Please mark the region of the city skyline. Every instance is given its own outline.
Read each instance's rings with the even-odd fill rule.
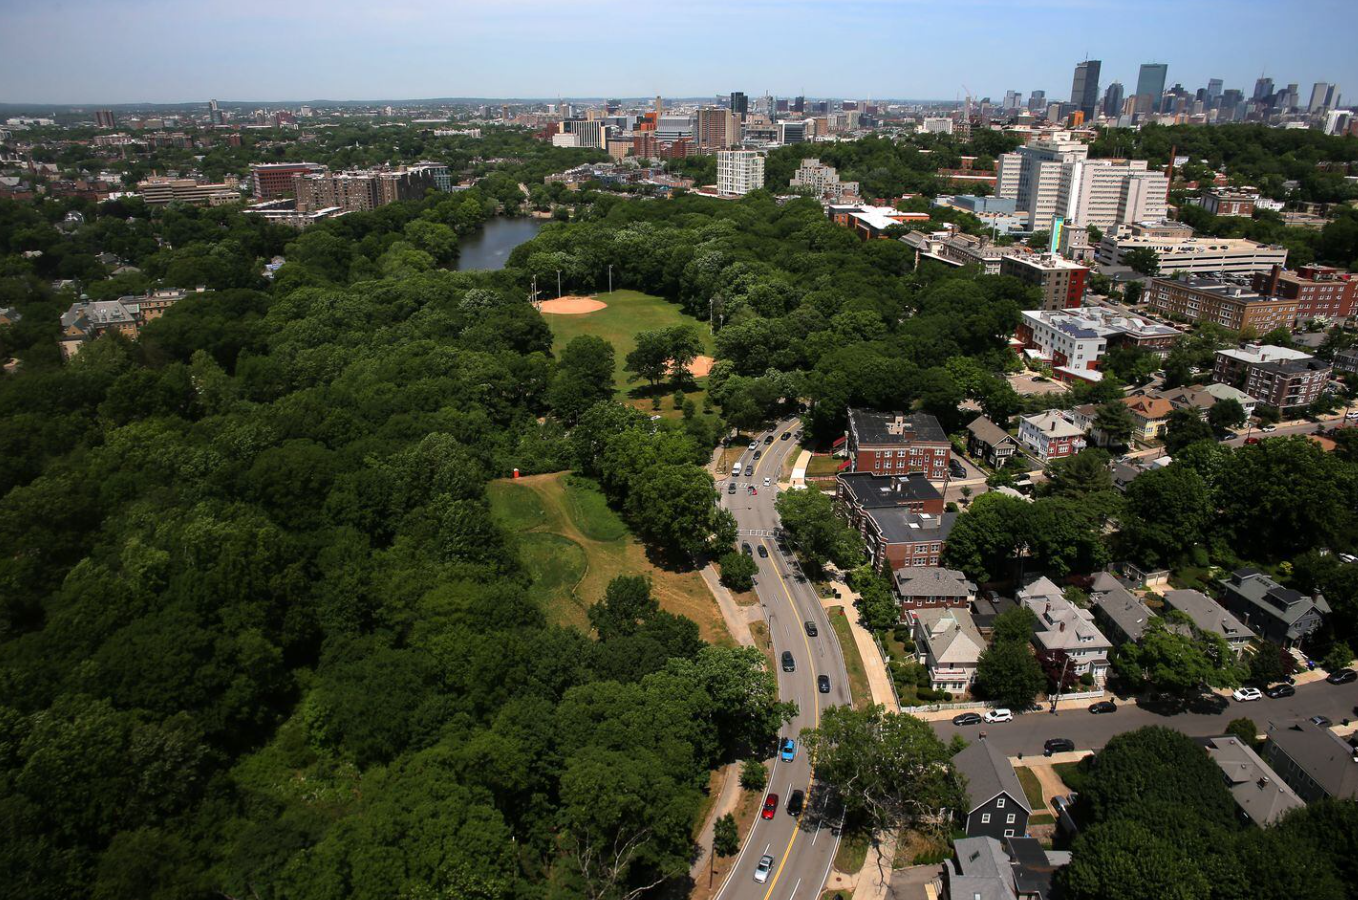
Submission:
[[[1085,58],[1101,61],[1100,95],[1114,79],[1131,88],[1146,61],[1168,64],[1167,82],[1193,91],[1215,77],[1247,94],[1261,73],[1308,92],[1315,81],[1358,86],[1358,57],[1345,46],[1356,17],[1335,0],[1302,0],[1281,17],[1270,3],[1150,3],[1129,17],[1126,7],[1097,0],[1039,0],[1006,6],[974,1],[942,8],[881,0],[752,2],[736,5],[697,0],[676,17],[673,7],[647,1],[585,0],[568,8],[542,0],[505,0],[491,8],[463,2],[436,5],[424,0],[398,0],[378,8],[350,2],[291,4],[287,9],[253,0],[228,4],[213,0],[185,10],[157,0],[129,0],[113,9],[90,0],[74,0],[57,9],[2,0],[9,26],[0,38],[0,102],[63,105],[186,103],[209,97],[278,102],[317,99],[364,101],[465,97],[488,99],[675,95],[701,97],[730,93],[941,101],[1021,92],[1044,90],[1050,100],[1066,100],[1074,66]],[[851,68],[823,45],[834,32],[896,36],[888,52],[858,54]],[[777,42],[779,53],[731,53],[725,42],[704,43],[698,33],[716,20],[732,37],[764,35]],[[1198,28],[1181,35],[1165,27],[1161,13],[1218,15],[1210,42]],[[108,47],[155,48],[132,63],[111,56]],[[1026,66],[1014,65],[1013,39],[1024,34]],[[54,58],[50,44],[33,35],[60,35],[64,53]],[[979,18],[987,24],[962,38],[956,26]],[[1047,16],[1039,35],[1023,28],[1036,15]],[[590,56],[569,50],[595,40],[600,51]],[[203,39],[213,34],[249,34],[245,41]],[[1327,20],[1346,27],[1317,28]]]

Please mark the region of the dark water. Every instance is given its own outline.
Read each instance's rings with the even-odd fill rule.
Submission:
[[[502,270],[511,251],[520,244],[534,237],[543,224],[543,220],[531,218],[495,218],[488,221],[481,230],[473,234],[461,243],[457,270]]]

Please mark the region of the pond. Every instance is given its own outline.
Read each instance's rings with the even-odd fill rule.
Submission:
[[[479,231],[471,235],[460,244],[460,254],[457,266],[457,271],[478,270],[502,270],[512,250],[520,244],[533,238],[542,226],[543,220],[532,218],[512,218],[498,217],[489,220]]]

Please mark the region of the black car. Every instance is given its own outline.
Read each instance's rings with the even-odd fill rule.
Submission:
[[[781,664],[784,672],[795,672],[795,661],[791,651],[784,651],[781,656]]]
[[[820,693],[827,694],[830,692],[830,680],[828,676],[823,674],[818,676],[817,681],[818,690]]]
[[[753,551],[751,545],[747,542],[742,542],[741,548],[743,553],[747,555],[752,555]]]
[[[1263,692],[1268,698],[1277,699],[1294,696],[1296,692],[1295,687],[1289,684],[1283,683],[1266,688]]]
[[[1328,728],[1332,725],[1332,721],[1329,717],[1322,715],[1318,715],[1310,717],[1309,721],[1322,728]]]
[[[1113,713],[1117,711],[1117,705],[1112,701],[1099,701],[1089,706],[1089,711],[1094,714]]]
[[[956,716],[952,719],[953,725],[961,726],[981,724],[983,719],[980,714],[973,712],[967,712]]]
[[[818,636],[818,629],[816,625],[813,621],[808,620],[803,623],[807,636],[814,637]]]
[[[772,434],[770,434],[764,437],[763,443],[766,445],[770,445],[773,442],[774,438]]]
[[[762,450],[756,450],[752,458],[757,461],[762,457]]]
[[[1047,740],[1044,744],[1044,755],[1050,756],[1056,753],[1073,751],[1075,747],[1073,740],[1066,738],[1054,738]]]
[[[787,813],[793,816],[798,816],[802,813],[805,803],[805,795],[803,790],[794,790],[790,795],[787,804]]]
[[[734,494],[737,489],[737,485],[735,481],[731,481],[728,485],[728,494]]]
[[[761,543],[757,548],[758,555],[762,558],[767,558],[769,554],[766,547]]]
[[[1339,685],[1351,683],[1358,679],[1358,672],[1350,668],[1341,668],[1329,674],[1325,680],[1329,683]]]
[[[791,439],[791,432],[784,432],[780,435],[780,439],[785,441]]]
[[[966,478],[966,471],[963,465],[956,460],[950,460],[949,467],[952,478]]]

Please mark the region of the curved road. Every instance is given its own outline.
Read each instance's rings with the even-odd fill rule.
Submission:
[[[800,429],[794,419],[755,437],[763,454],[750,474],[753,450],[742,453],[742,475],[718,483],[722,505],[733,512],[740,532],[739,541],[749,543],[759,567],[754,586],[771,635],[775,659],[779,664],[785,651],[792,653],[796,671],[784,672],[780,663],[776,669],[780,697],[797,703],[799,713],[781,733],[796,738],[802,729],[817,726],[821,712],[830,705],[850,703],[846,673],[837,639],[812,585],[800,579],[794,558],[779,551],[775,531],[779,526],[774,504],[783,461],[800,450],[795,439],[780,440],[781,434]],[[772,820],[758,818],[715,900],[816,900],[828,875],[840,838],[820,792],[812,789],[811,765],[799,742],[794,762],[775,761],[767,792],[779,795],[779,809]],[[788,798],[794,789],[807,792],[806,811],[796,818],[787,813]],[[756,883],[754,875],[759,860],[765,853],[774,859],[766,882]],[[822,695],[816,686],[819,674],[830,677],[830,691]],[[804,622],[814,622],[817,636],[808,635]],[[736,482],[736,493],[728,492],[731,481]],[[768,557],[759,556],[761,546]],[[771,434],[772,444],[763,442]]]

